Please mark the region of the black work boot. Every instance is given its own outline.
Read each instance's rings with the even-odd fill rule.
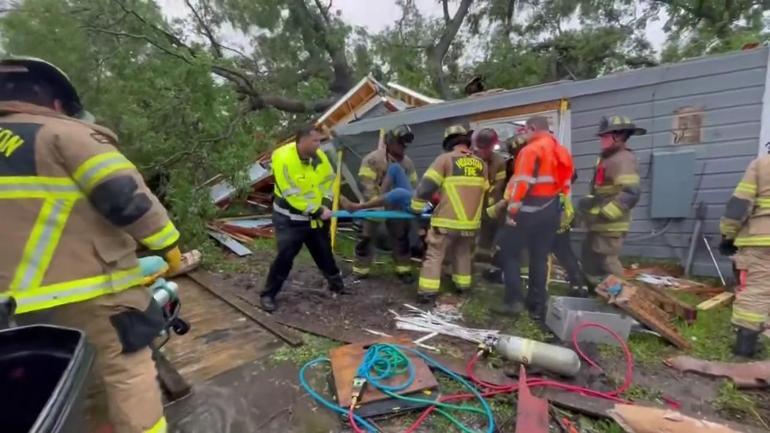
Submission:
[[[427,307],[431,308],[435,306],[438,295],[438,292],[418,292],[417,299],[419,303]]]
[[[328,287],[331,292],[335,294],[342,294],[346,291],[342,277],[340,274],[331,277],[327,277]]]
[[[733,354],[740,357],[751,358],[755,356],[757,352],[757,343],[761,332],[738,326],[737,329],[735,346],[733,348]]]
[[[505,303],[492,305],[490,309],[493,313],[498,315],[505,316],[515,319],[519,318],[518,317],[525,309],[524,305],[520,302],[503,302]]]
[[[587,298],[591,295],[590,294],[588,286],[584,285],[572,285],[570,288],[570,296],[574,297],[583,298]]]
[[[539,324],[545,324],[545,318],[547,310],[546,304],[542,303],[533,303],[529,308],[529,314],[531,319]]]
[[[482,276],[486,281],[497,284],[503,284],[503,271],[500,269],[494,268],[496,269],[490,269],[483,272]]]
[[[276,304],[275,303],[275,299],[271,296],[267,295],[264,295],[260,296],[260,306],[264,311],[269,312],[274,312],[277,308]]]
[[[401,273],[397,274],[397,277],[401,283],[407,285],[411,285],[415,283],[415,279],[412,273],[410,272],[406,272],[408,273]]]

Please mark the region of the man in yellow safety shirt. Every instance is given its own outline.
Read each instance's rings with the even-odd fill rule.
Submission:
[[[444,153],[437,157],[426,171],[417,188],[411,207],[412,212],[422,214],[435,192],[440,191],[441,199],[433,211],[426,241],[427,247],[420,276],[418,293],[422,301],[433,302],[438,294],[441,282],[442,264],[447,252],[453,260],[454,267],[452,277],[455,287],[461,290],[470,288],[471,282],[472,252],[476,234],[481,224],[481,216],[485,195],[489,185],[486,165],[483,160],[474,155],[470,149],[470,138],[464,127],[457,125],[446,128],[443,143]]]
[[[770,156],[761,156],[750,163],[743,177],[726,206],[725,212],[720,223],[720,228],[723,238],[719,248],[723,255],[734,256],[735,266],[740,273],[740,285],[736,290],[731,322],[737,327],[736,343],[733,350],[734,354],[744,357],[753,357],[757,351],[757,344],[760,334],[767,324],[770,313]]]
[[[315,128],[308,126],[300,129],[295,136],[295,142],[284,145],[275,150],[272,155],[272,167],[275,179],[273,210],[273,221],[278,253],[271,266],[260,299],[262,308],[269,312],[276,310],[275,297],[280,291],[293,266],[293,262],[303,245],[307,246],[312,257],[328,282],[330,291],[340,294],[344,288],[343,280],[335,261],[331,245],[328,221],[331,217],[332,186],[335,178],[333,169],[325,153],[319,148],[321,135]]]
[[[3,249],[0,259],[0,295],[15,301],[17,314],[49,310],[54,323],[83,330],[88,340],[96,349],[95,369],[105,388],[110,421],[115,433],[165,433],[167,429],[155,367],[149,346],[164,326],[162,312],[146,288],[140,286],[143,279],[135,252],[137,242],[165,257],[173,273],[181,266],[181,255],[177,246],[179,234],[162,206],[146,186],[136,167],[116,149],[116,135],[106,128],[80,120],[85,114],[77,93],[67,76],[52,64],[36,58],[17,57],[0,60],[0,213],[3,217],[0,239]]]

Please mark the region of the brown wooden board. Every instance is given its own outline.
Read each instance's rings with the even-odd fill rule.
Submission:
[[[409,340],[381,338],[365,343],[356,343],[338,347],[330,350],[330,355],[333,377],[338,401],[341,406],[346,407],[350,406],[353,379],[368,347],[375,343],[391,343],[411,347],[415,347]],[[433,393],[438,388],[438,384],[433,374],[422,359],[407,353],[414,367],[415,377],[413,384],[400,394],[411,394],[427,392]],[[371,386],[366,386],[360,398],[360,405],[365,405],[371,403],[390,399],[391,398]],[[403,377],[397,376],[383,382],[388,385],[394,385],[404,381]]]
[[[653,286],[647,286],[648,292],[646,293],[654,304],[667,313],[677,316],[685,320],[688,324],[692,324],[697,318],[697,309],[694,307],[674,297],[668,293],[664,289]]]
[[[733,301],[734,294],[730,292],[724,292],[709,299],[697,305],[697,309],[703,311],[712,309],[720,306],[727,305]]]
[[[165,356],[184,378],[194,384],[202,383],[220,374],[262,358],[281,346],[281,342],[274,336],[186,276],[173,279],[179,286],[179,294],[182,304],[181,317],[190,323],[191,329],[186,335],[172,335],[169,341],[161,350]]]
[[[195,271],[188,274],[189,277],[213,294],[282,340],[295,347],[303,344],[302,338],[294,332],[275,322],[269,315],[241,299],[228,289],[228,284],[210,273],[202,271]]]
[[[596,287],[596,293],[611,304],[615,305],[627,312],[634,318],[660,334],[667,340],[681,349],[688,349],[692,346],[679,332],[673,324],[673,317],[657,305],[649,296],[650,290],[643,288],[611,275]],[[608,290],[618,284],[622,285],[622,289],[619,295],[611,295]]]

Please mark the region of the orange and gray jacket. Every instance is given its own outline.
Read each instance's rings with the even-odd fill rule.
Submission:
[[[589,212],[588,227],[589,231],[612,234],[619,236],[629,231],[631,222],[631,210],[638,202],[641,194],[640,181],[636,157],[632,152],[624,148],[620,148],[607,156],[599,159],[591,184],[590,196],[583,199],[592,201]]]
[[[720,232],[726,239],[735,239],[735,245],[741,247],[759,246],[764,247],[770,246],[770,156],[761,156],[750,163],[742,179],[735,189],[733,195],[727,203],[725,212],[720,222]]]
[[[384,149],[378,149],[365,156],[362,160],[360,168],[358,173],[359,181],[362,187],[362,193],[366,201],[377,197],[382,194],[381,187],[382,182],[387,172],[388,167],[390,163],[395,162],[389,157]],[[399,163],[407,175],[413,187],[416,187],[418,179],[417,175],[413,162],[405,155],[403,160]]]
[[[0,255],[0,293],[7,292],[16,299],[18,313],[45,309],[121,291],[140,284],[143,279],[135,252],[136,240],[151,250],[164,251],[177,245],[179,233],[170,220],[166,211],[147,187],[135,166],[116,149],[116,136],[106,128],[84,123],[39,106],[15,102],[0,103],[0,213],[4,217],[0,233],[3,251]]]
[[[459,231],[474,231],[479,229],[485,194],[489,187],[487,168],[483,160],[474,155],[469,150],[454,150],[439,156],[426,171],[418,186],[411,204],[412,211],[420,213],[436,191],[440,191],[441,198],[432,215],[430,226]]]

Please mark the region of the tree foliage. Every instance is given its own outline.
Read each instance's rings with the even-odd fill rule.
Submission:
[[[414,0],[393,0],[401,10],[401,16],[376,35],[344,19],[331,0],[163,0],[164,10],[156,0],[0,0],[0,51],[38,56],[52,61],[68,72],[99,121],[119,132],[122,147],[169,202],[188,239],[196,241],[206,236],[202,222],[214,212],[202,183],[221,172],[238,185],[244,169],[256,155],[292,127],[329,107],[367,73],[382,81],[395,81],[424,93],[448,99],[462,96],[464,83],[481,74],[490,88],[511,88],[564,79],[586,79],[615,71],[700,55],[740,49],[745,43],[768,41],[768,6],[764,0],[435,0],[435,12],[420,10]],[[654,20],[664,20],[667,41],[659,55],[651,47],[646,29]]]

